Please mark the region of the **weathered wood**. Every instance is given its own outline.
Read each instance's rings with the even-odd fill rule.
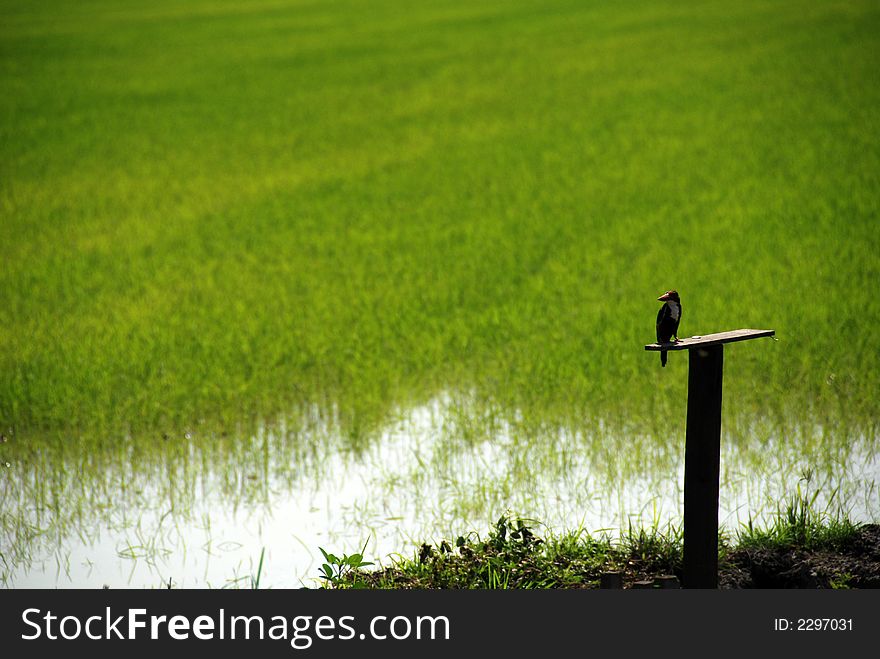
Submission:
[[[679,580],[675,575],[660,575],[655,578],[654,582],[655,588],[666,589],[680,589],[681,587]]]
[[[649,351],[689,351],[689,362],[684,491],[684,526],[683,587],[688,588],[717,588],[718,515],[723,364],[723,344],[776,335],[774,330],[740,329],[724,332],[687,338],[674,343],[649,344],[644,347]]]
[[[609,571],[602,574],[600,578],[600,589],[623,589],[623,576],[622,572],[616,571]]]
[[[631,587],[633,589],[654,589],[654,582],[651,578],[646,580],[642,580],[634,582]]]
[[[684,531],[683,580],[685,588],[717,588],[717,552],[720,450],[722,395],[723,344],[711,344],[694,348],[689,351],[689,364],[684,484]]]
[[[686,338],[682,339],[675,343],[654,343],[645,345],[645,350],[652,351],[659,351],[664,350],[668,351],[689,350],[697,347],[729,343],[775,335],[775,330],[743,329]]]

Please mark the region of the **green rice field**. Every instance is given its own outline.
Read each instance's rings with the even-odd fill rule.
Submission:
[[[879,518],[880,367],[880,8],[873,2],[464,0],[258,0],[2,2],[0,8],[0,577],[5,585],[232,583],[269,546],[268,579],[295,579],[293,553],[317,554],[318,545],[381,556],[471,524],[484,528],[507,509],[554,525],[623,528],[632,514],[650,522],[678,521],[688,358],[672,352],[665,370],[643,346],[653,341],[658,294],[677,287],[683,302],[682,337],[740,328],[773,328],[778,337],[731,346],[725,352],[722,518],[733,526],[768,509],[806,478],[857,518]],[[215,555],[211,570],[193,556],[225,543]],[[225,541],[222,528],[250,530]]]

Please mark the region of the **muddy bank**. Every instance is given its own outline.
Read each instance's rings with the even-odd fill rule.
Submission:
[[[732,550],[726,557],[719,569],[719,587],[727,588],[880,588],[880,525],[871,524],[860,527],[848,543],[843,547],[833,550],[827,549],[810,551],[794,548],[767,547]]]

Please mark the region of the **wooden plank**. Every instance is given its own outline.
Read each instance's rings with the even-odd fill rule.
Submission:
[[[685,588],[717,588],[718,576],[718,522],[723,362],[723,344],[714,344],[689,351],[689,365],[686,440],[685,444],[683,584]]]
[[[668,351],[687,350],[697,347],[729,343],[776,335],[774,330],[750,329],[740,329],[729,331],[681,339],[676,343],[654,343],[645,345],[645,350],[652,351],[659,351],[664,350]]]
[[[631,587],[633,589],[654,589],[654,581],[650,579],[645,579],[647,580],[642,580],[634,582]]]
[[[662,589],[677,589],[682,588],[678,578],[674,575],[658,575],[654,581],[655,587]]]

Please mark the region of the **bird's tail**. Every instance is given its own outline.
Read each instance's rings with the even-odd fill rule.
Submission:
[[[663,350],[664,351],[660,351],[661,362],[661,366],[665,368],[667,361],[667,351]]]

